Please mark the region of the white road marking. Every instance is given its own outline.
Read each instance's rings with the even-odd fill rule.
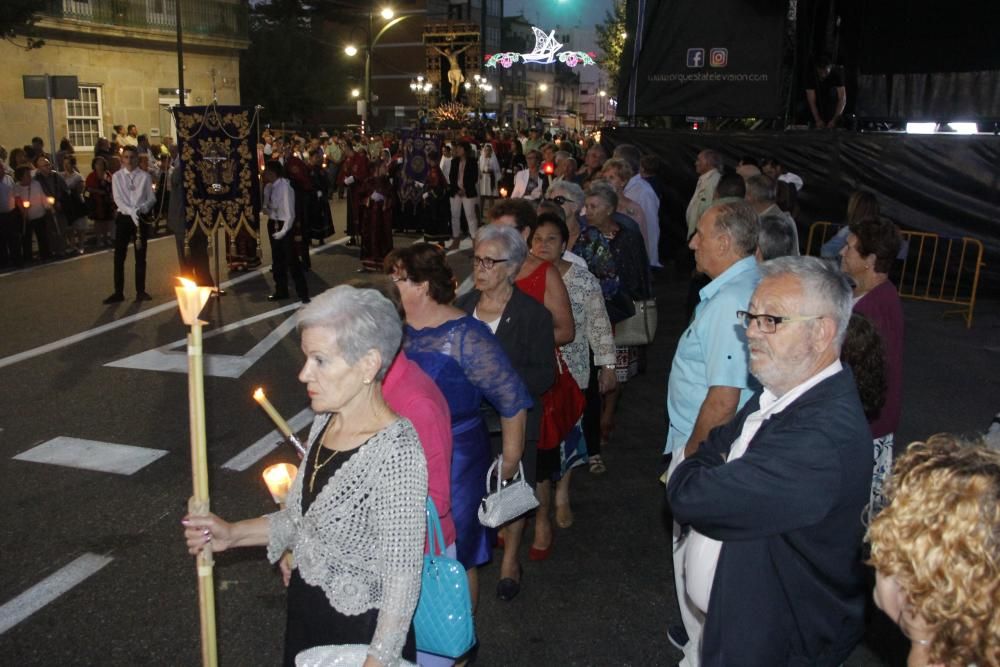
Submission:
[[[13,457],[16,460],[55,465],[126,475],[131,475],[168,453],[164,450],[75,438],[66,436],[59,436]]]
[[[47,605],[112,562],[113,558],[103,555],[86,553],[0,607],[0,634],[4,633]]]
[[[31,266],[21,269],[0,273],[0,278],[12,275],[27,273],[55,265],[73,262],[114,252],[114,247],[97,250],[79,256],[79,254],[44,263]],[[149,245],[173,237],[172,233],[170,236],[159,237],[148,241]]]
[[[152,316],[177,307],[176,301],[172,301],[148,309],[141,312],[59,340],[0,359],[0,369],[68,346],[81,341],[100,335],[106,332]],[[254,278],[270,269],[270,265],[260,267],[256,270],[226,281],[220,284],[221,288],[229,287]],[[309,250],[311,254],[315,254],[326,249],[344,244],[350,239],[346,237]]]
[[[284,440],[283,436],[275,429],[270,432],[240,453],[223,464],[222,468],[237,471],[245,471],[266,455],[278,447]],[[313,421],[315,414],[310,408],[306,408],[289,420],[289,424],[293,432],[297,432]]]
[[[293,316],[288,318],[266,336],[244,355],[204,354],[204,373],[208,376],[223,377],[235,379],[241,376],[283,338],[295,328],[297,318]],[[182,339],[163,346],[105,364],[110,367],[115,367],[166,372],[188,373],[188,359],[186,349],[182,351],[170,351],[186,346],[186,339]],[[297,302],[286,306],[241,320],[208,332],[203,336],[203,340],[228,332],[289,311],[297,310],[301,304]]]

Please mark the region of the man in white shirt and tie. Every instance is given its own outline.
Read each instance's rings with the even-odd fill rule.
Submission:
[[[118,211],[115,222],[114,265],[114,292],[104,300],[105,305],[124,301],[124,266],[129,242],[135,242],[135,275],[136,301],[150,300],[151,296],[145,290],[147,240],[152,233],[151,225],[145,217],[155,205],[155,196],[152,189],[152,180],[148,172],[138,168],[138,152],[134,146],[125,146],[121,153],[122,168],[112,176],[112,195]]]
[[[298,256],[294,251],[291,236],[295,219],[295,194],[287,178],[283,177],[283,169],[280,162],[273,160],[267,162],[264,174],[263,206],[262,211],[268,218],[268,236],[271,247],[273,277],[275,281],[275,292],[268,297],[269,302],[288,299],[288,274],[290,269],[297,294],[303,303],[309,303],[310,299],[303,269]]]

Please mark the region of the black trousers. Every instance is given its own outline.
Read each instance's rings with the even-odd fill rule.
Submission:
[[[148,240],[151,234],[151,225],[143,220],[137,228],[132,218],[126,215],[118,214],[115,219],[114,262],[114,290],[116,294],[124,294],[124,267],[129,243],[136,241],[135,248],[135,288],[137,294],[145,292],[146,264],[146,257]]]
[[[275,283],[275,294],[282,295],[288,295],[288,273],[291,272],[293,282],[299,298],[308,298],[308,290],[303,269],[299,257],[293,247],[291,228],[283,238],[277,240],[274,236],[284,225],[284,221],[268,220],[268,236],[271,248],[273,276]]]
[[[49,259],[52,255],[49,240],[49,227],[51,214],[47,214],[37,219],[27,221],[22,240],[22,255],[26,260],[30,260],[32,256],[32,234],[33,232],[37,241],[40,259]],[[53,219],[50,224],[55,224]]]
[[[0,213],[0,265],[10,264],[15,267],[22,267],[22,232],[25,225],[21,211],[15,210],[5,213]]]

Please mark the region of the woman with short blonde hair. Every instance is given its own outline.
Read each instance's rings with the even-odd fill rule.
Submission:
[[[951,435],[941,434],[913,444],[897,461],[888,487],[889,504],[872,523],[868,537],[871,543],[871,563],[876,570],[875,600],[912,642],[909,665],[931,665],[997,667],[1000,663],[1000,453],[979,444],[968,444]]]

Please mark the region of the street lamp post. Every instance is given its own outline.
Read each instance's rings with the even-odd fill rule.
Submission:
[[[425,80],[423,76],[418,76],[415,80],[411,80],[410,84],[410,88],[417,98],[417,103],[420,110],[425,110],[429,105],[429,101],[433,87],[431,83]]]
[[[365,34],[365,54],[363,92],[362,123],[362,131],[365,132],[368,125],[368,118],[371,111],[372,100],[371,79],[371,58],[373,49],[384,34],[391,28],[409,17],[411,15],[396,16],[391,8],[385,7],[380,12],[380,16],[388,22],[374,35],[374,14],[372,10],[367,13],[368,25]],[[343,50],[350,57],[357,55],[358,49],[353,45],[349,45]]]

